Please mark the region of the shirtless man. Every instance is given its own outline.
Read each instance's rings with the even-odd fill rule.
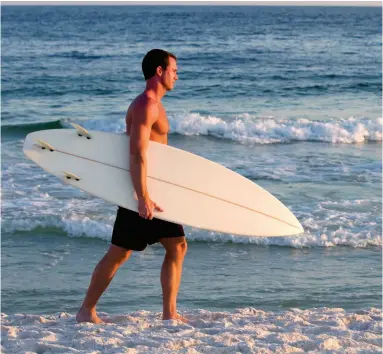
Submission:
[[[150,197],[146,182],[147,176],[147,167],[146,152],[150,140],[164,144],[168,142],[167,136],[169,129],[169,124],[166,113],[161,101],[166,92],[172,90],[177,79],[177,68],[176,57],[171,53],[158,49],[153,49],[147,53],[142,62],[142,68],[146,82],[146,90],[131,103],[126,116],[126,132],[130,137],[130,168],[132,181],[138,198],[138,213],[119,207],[116,216],[110,248],[94,270],[89,287],[82,305],[76,317],[78,322],[86,322],[101,323],[102,321],[96,314],[96,305],[99,299],[110,283],[119,267],[130,257],[132,251],[143,251],[148,244],[161,243],[166,251],[161,271],[161,282],[163,298],[163,320],[174,319],[186,320],[177,314],[176,301],[181,279],[183,261],[186,253],[187,247],[183,226],[154,218],[154,211],[160,212],[164,210],[154,201]]]

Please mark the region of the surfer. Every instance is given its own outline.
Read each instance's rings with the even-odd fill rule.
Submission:
[[[138,203],[138,213],[119,207],[114,225],[111,244],[108,251],[96,267],[93,273],[89,287],[82,305],[76,317],[78,322],[85,322],[102,323],[96,312],[96,306],[99,299],[110,283],[119,267],[128,259],[133,251],[142,251],[149,245],[160,242],[166,251],[165,257],[162,265],[160,279],[162,288],[163,304],[163,320],[174,319],[187,320],[177,313],[176,304],[181,278],[183,261],[187,250],[187,245],[183,226],[154,218],[154,211],[160,212],[164,210],[150,197],[147,187],[147,166],[146,153],[150,140],[164,144],[168,143],[169,124],[166,113],[161,101],[166,92],[172,90],[178,77],[177,72],[177,59],[175,55],[160,49],[153,49],[146,54],[142,62],[142,68],[146,84],[145,91],[135,98],[128,109],[126,117],[126,132],[130,137],[130,168],[132,181],[137,195]]]

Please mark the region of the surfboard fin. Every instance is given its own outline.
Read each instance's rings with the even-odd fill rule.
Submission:
[[[37,142],[39,144],[35,144],[39,147],[43,149],[47,149],[51,151],[51,152],[55,151],[54,147],[48,143],[43,140],[38,139]]]
[[[76,181],[80,181],[81,178],[78,176],[72,173],[66,172],[67,171],[62,171],[66,178],[69,179],[75,179]]]
[[[75,123],[70,123],[76,130],[78,135],[81,137],[81,136],[85,136],[87,139],[91,139],[91,135],[90,134],[86,129],[79,125]]]

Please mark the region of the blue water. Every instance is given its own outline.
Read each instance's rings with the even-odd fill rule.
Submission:
[[[178,56],[179,79],[174,90],[163,99],[171,125],[170,145],[198,154],[229,167],[270,191],[293,211],[306,230],[303,235],[290,238],[240,238],[186,227],[189,246],[179,298],[180,309],[230,310],[247,307],[277,311],[294,307],[303,308],[330,307],[354,310],[381,306],[381,249],[382,95],[381,8],[341,7],[229,7],[41,6],[2,6],[2,313],[53,313],[60,311],[75,313],[81,303],[93,269],[108,247],[117,207],[61,183],[24,157],[22,147],[25,134],[37,130],[69,127],[71,121],[92,129],[122,133],[126,110],[132,99],[144,89],[141,61],[145,53],[152,48],[167,49]],[[99,309],[111,313],[126,313],[137,310],[161,311],[160,268],[164,252],[156,245],[136,254],[121,269],[100,302]]]

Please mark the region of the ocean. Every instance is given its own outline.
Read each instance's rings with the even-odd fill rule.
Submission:
[[[7,353],[322,353],[380,353],[382,346],[382,98],[382,13],[380,7],[252,6],[47,6],[2,6],[1,151],[2,166],[1,271],[2,352]],[[304,234],[293,237],[248,238],[185,227],[188,245],[178,303],[179,311],[191,321],[187,324],[161,320],[162,300],[159,277],[164,251],[158,244],[132,256],[121,268],[99,303],[98,310],[115,321],[110,325],[77,324],[75,319],[95,266],[108,249],[117,207],[60,182],[25,157],[22,151],[24,138],[30,132],[45,129],[69,128],[72,121],[92,130],[124,132],[127,106],[146,87],[140,65],[143,57],[152,48],[162,48],[176,54],[179,79],[174,88],[163,99],[170,123],[169,145],[200,155],[232,169],[266,189],[283,202],[297,216],[305,230]]]

